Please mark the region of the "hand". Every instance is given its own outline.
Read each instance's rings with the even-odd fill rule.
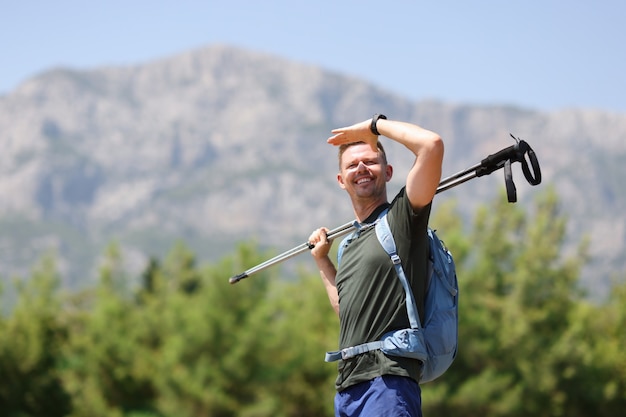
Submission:
[[[328,254],[332,245],[332,240],[328,240],[328,235],[329,229],[323,227],[314,231],[310,236],[308,240],[309,245],[312,245],[311,254],[315,259],[320,259],[328,256]]]
[[[334,135],[327,139],[327,143],[337,146],[350,143],[359,142],[364,142],[370,145],[373,151],[377,152],[377,148],[378,136],[372,133],[370,128],[372,119],[368,119],[368,120],[346,127],[335,129],[331,131]]]

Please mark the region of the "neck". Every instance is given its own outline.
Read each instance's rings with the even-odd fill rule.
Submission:
[[[374,200],[363,201],[359,201],[355,199],[352,200],[354,213],[357,221],[362,222],[368,218],[380,205],[387,203],[386,197]]]

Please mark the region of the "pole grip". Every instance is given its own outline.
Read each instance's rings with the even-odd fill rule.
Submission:
[[[494,154],[488,156],[481,161],[479,168],[477,168],[476,173],[478,177],[491,174],[493,172],[502,167],[506,160],[512,159],[516,159],[517,155],[517,143],[501,150]]]

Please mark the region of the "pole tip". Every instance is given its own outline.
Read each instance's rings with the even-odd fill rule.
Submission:
[[[234,284],[245,278],[249,277],[248,276],[246,273],[241,273],[241,274],[234,276],[229,279],[229,283],[232,284]]]

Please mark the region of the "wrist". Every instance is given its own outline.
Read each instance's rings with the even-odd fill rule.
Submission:
[[[376,114],[371,118],[370,130],[374,135],[379,136],[380,134],[377,128],[377,123],[379,119],[387,119],[386,115],[380,114]]]

